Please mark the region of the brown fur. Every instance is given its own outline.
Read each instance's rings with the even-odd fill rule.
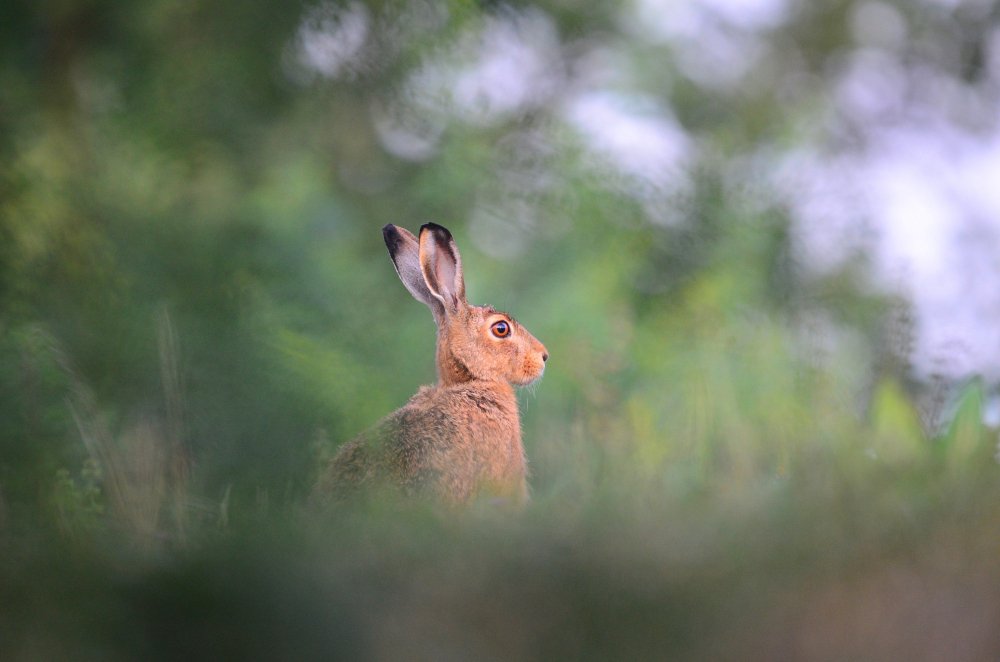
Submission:
[[[526,385],[541,377],[548,355],[544,346],[507,314],[485,306],[470,306],[466,301],[461,259],[450,233],[442,227],[428,223],[421,228],[419,239],[404,229],[388,224],[382,231],[398,275],[414,297],[431,307],[438,327],[436,354],[438,385],[422,387],[407,404],[340,449],[317,485],[320,493],[342,495],[366,487],[388,487],[409,494],[428,494],[450,503],[464,504],[481,495],[503,497],[520,504],[528,498],[525,461],[514,385]],[[498,339],[492,329],[499,320],[509,325],[509,336]]]

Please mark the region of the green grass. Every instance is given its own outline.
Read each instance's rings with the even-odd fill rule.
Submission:
[[[643,448],[656,439],[596,438],[585,434],[551,442],[531,505],[515,515],[483,502],[464,512],[424,503],[372,502],[357,506],[317,507],[298,497],[206,497],[189,481],[171,477],[168,439],[152,425],[143,424],[117,437],[87,442],[94,455],[76,474],[62,471],[49,507],[26,522],[12,512],[0,534],[2,659],[620,659],[985,659],[1000,649],[992,618],[1000,609],[996,555],[1000,545],[1000,473],[993,458],[997,433],[981,426],[979,387],[968,387],[951,428],[938,439],[924,439],[905,398],[886,384],[869,421],[841,422],[850,435],[835,440],[817,430],[823,412],[778,436],[767,420],[789,427],[792,417],[746,420],[732,402],[702,401],[709,430],[656,457]],[[629,425],[657,433],[642,413]],[[715,424],[737,439],[714,437]]]

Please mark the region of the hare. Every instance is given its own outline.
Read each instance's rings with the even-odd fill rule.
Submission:
[[[388,224],[382,234],[398,276],[412,296],[430,308],[437,326],[436,357],[438,384],[421,387],[408,403],[379,422],[375,427],[342,446],[330,462],[317,486],[320,494],[343,495],[366,487],[391,487],[408,494],[424,494],[451,504],[465,504],[480,496],[499,497],[519,505],[528,500],[526,466],[515,387],[531,384],[542,376],[548,356],[547,348],[510,316],[491,307],[467,304],[461,257],[449,230],[430,222],[422,226],[418,238],[404,228]]]

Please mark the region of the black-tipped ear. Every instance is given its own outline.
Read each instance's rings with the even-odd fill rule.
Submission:
[[[384,240],[398,276],[412,296],[419,301],[429,306],[436,317],[442,313],[441,303],[428,289],[421,268],[419,255],[420,251],[418,239],[411,233],[405,229],[388,223],[382,230]]]
[[[419,238],[419,257],[424,280],[429,291],[444,307],[448,311],[455,311],[460,306],[466,304],[464,279],[460,254],[450,232],[442,226],[432,223],[428,223],[421,226]]]
[[[409,232],[392,224],[386,224],[382,229],[383,237],[386,245],[391,257],[395,255],[405,243],[405,238],[403,232],[412,236]]]

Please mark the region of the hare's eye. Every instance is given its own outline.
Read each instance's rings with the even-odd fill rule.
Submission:
[[[491,330],[494,336],[498,338],[505,338],[510,335],[510,325],[505,321],[501,320],[496,322],[491,326]]]

